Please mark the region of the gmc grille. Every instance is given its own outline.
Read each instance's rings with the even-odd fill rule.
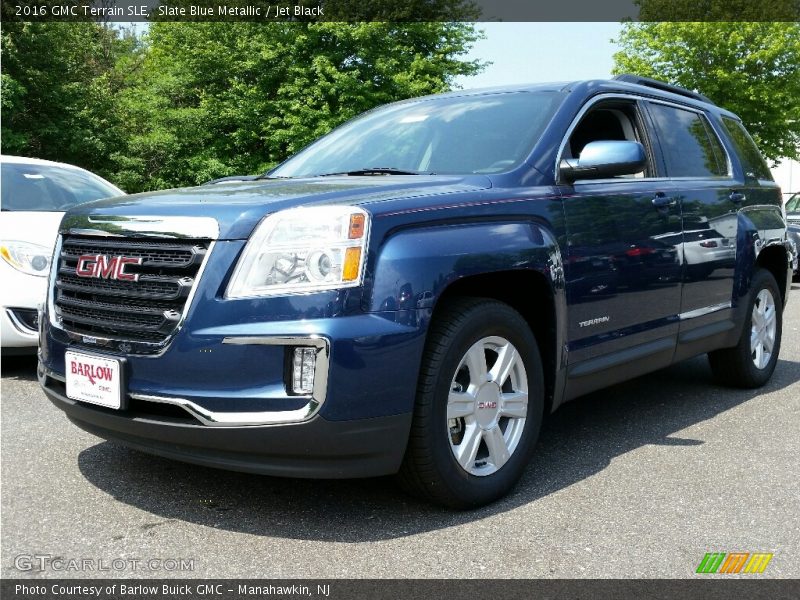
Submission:
[[[62,241],[54,290],[53,303],[58,324],[67,332],[85,338],[99,338],[115,340],[117,348],[132,349],[136,353],[157,352],[175,332],[187,307],[187,301],[197,281],[201,266],[210,248],[210,240],[126,239],[65,235]],[[141,259],[141,264],[126,264],[125,273],[139,276],[137,281],[99,277],[80,277],[76,272],[80,256],[86,255],[122,256]]]

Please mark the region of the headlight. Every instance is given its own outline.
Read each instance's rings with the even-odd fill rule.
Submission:
[[[227,298],[282,295],[354,287],[362,282],[370,220],[368,213],[361,209],[349,206],[324,206],[284,210],[266,217],[252,234],[237,265],[226,292]]]
[[[48,275],[52,251],[51,249],[37,244],[19,241],[0,242],[0,256],[10,265],[14,268],[24,273],[36,276],[44,277]]]

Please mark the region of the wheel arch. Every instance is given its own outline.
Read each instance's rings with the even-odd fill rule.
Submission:
[[[565,355],[566,315],[567,309],[561,251],[555,237],[546,224],[528,220],[452,224],[433,224],[425,227],[402,230],[390,237],[382,246],[376,260],[369,310],[374,312],[393,311],[414,314],[419,327],[426,330],[448,299],[456,297],[480,297],[494,299],[508,304],[523,316],[536,338],[542,358],[546,382],[546,411],[555,410],[563,397]]]
[[[770,272],[774,277],[777,283],[781,295],[782,305],[786,304],[786,297],[788,290],[788,279],[787,274],[789,267],[789,259],[783,245],[771,245],[764,248],[758,255],[756,262],[757,266]]]
[[[539,271],[524,270],[492,272],[463,278],[454,282],[445,289],[434,307],[432,319],[436,318],[437,312],[444,310],[449,300],[466,297],[485,298],[500,301],[510,306],[524,318],[535,337],[542,360],[545,382],[545,414],[553,410],[556,387],[556,376],[559,364],[556,298],[548,281]]]

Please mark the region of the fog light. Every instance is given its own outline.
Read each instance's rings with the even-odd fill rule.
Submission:
[[[298,347],[294,349],[292,377],[292,389],[293,393],[307,395],[312,393],[314,384],[316,361],[316,349],[309,347]]]

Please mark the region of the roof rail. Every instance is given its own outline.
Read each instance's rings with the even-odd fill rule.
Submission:
[[[669,92],[691,98],[711,104],[715,104],[707,96],[687,89],[650,78],[629,74],[622,74],[612,78],[616,81],[641,85]]]

